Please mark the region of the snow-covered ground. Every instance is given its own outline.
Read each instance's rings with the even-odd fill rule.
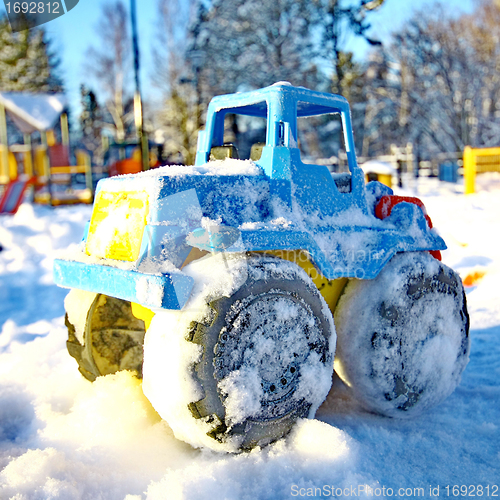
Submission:
[[[471,356],[460,385],[446,401],[413,420],[401,421],[368,414],[351,401],[338,378],[314,420],[302,421],[288,437],[264,449],[238,455],[197,450],[175,439],[167,424],[160,419],[142,393],[140,382],[126,373],[101,378],[92,384],[81,377],[74,360],[67,353],[63,301],[67,292],[52,283],[52,260],[55,252],[79,241],[86,221],[90,218],[90,207],[51,208],[23,204],[16,215],[0,217],[0,322],[0,499],[75,499],[132,500],[147,499],[273,499],[315,497],[465,496],[500,496],[500,180],[491,176],[478,180],[482,186],[477,195],[464,196],[459,186],[424,179],[405,193],[420,195],[449,248],[443,254],[443,262],[457,270],[463,278],[484,276],[467,290],[471,327]]]

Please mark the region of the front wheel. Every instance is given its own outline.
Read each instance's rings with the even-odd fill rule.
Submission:
[[[443,400],[455,389],[467,364],[470,346],[469,337],[469,321],[464,290],[460,278],[455,272],[424,252],[396,254],[374,280],[353,280],[348,284],[335,312],[335,320],[338,338],[335,366],[338,374],[348,386],[357,400],[367,409],[384,415],[402,417],[417,414]]]
[[[160,415],[168,422],[177,437],[195,446],[203,446],[218,450],[239,451],[265,445],[285,435],[297,419],[312,417],[331,387],[335,334],[332,317],[320,294],[308,276],[295,264],[272,257],[241,255],[233,258],[222,256],[206,258],[191,264],[191,271],[200,278],[200,273],[210,275],[206,286],[201,284],[188,309],[182,312],[167,311],[156,314],[146,335],[143,390]]]
[[[82,292],[72,289],[70,299],[66,301],[68,308],[88,307],[87,312],[81,311],[67,310],[65,321],[68,331],[67,347],[70,355],[76,359],[79,370],[84,377],[91,381],[100,376],[115,373],[122,370],[132,370],[140,379],[142,375],[143,345],[145,333],[145,322],[133,316],[130,302],[96,293],[88,306],[88,300],[79,300]],[[76,325],[71,322],[72,317],[84,317],[83,325]],[[83,291],[83,297],[87,298],[90,294]]]

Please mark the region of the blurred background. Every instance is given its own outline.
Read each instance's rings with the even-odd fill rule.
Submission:
[[[174,163],[193,164],[198,130],[203,127],[207,104],[213,95],[255,89],[280,81],[345,96],[351,104],[357,153],[360,163],[377,158],[412,176],[442,176],[454,182],[463,172],[464,147],[485,148],[497,147],[500,128],[500,1],[492,0],[432,2],[385,0],[153,0],[135,5],[135,0],[80,0],[69,12],[33,29],[12,33],[4,6],[0,29],[0,90],[7,126],[2,126],[2,185],[21,173],[36,174],[40,201],[58,197],[42,187],[56,174],[49,167],[75,165],[65,190],[77,181],[90,190],[100,177]],[[304,158],[342,171],[345,161],[336,121],[322,116],[301,125],[300,146]],[[244,151],[265,133],[265,123],[238,117],[227,123],[228,139]],[[48,104],[19,103],[19,94],[53,94],[59,99],[53,111],[39,111]],[[38,108],[38,123],[27,123],[19,109],[29,113]]]

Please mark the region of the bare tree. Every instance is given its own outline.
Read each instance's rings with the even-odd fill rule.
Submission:
[[[499,142],[500,128],[500,0],[481,0],[477,10],[474,14],[464,17],[462,21],[465,29],[469,33],[468,41],[473,49],[474,55],[482,84],[479,94],[476,98],[477,113],[479,117],[476,130],[477,138],[481,145],[488,146],[497,146]]]
[[[157,6],[158,18],[158,33],[153,52],[155,64],[154,82],[161,92],[162,106],[156,118],[164,136],[164,152],[174,160],[181,160],[185,163],[192,164],[195,158],[197,139],[197,133],[201,125],[202,104],[199,96],[200,92],[198,76],[186,59],[188,23],[193,5],[191,1],[173,0],[158,0]]]
[[[319,48],[319,54],[326,60],[332,64],[333,70],[333,76],[332,80],[334,92],[343,95],[345,88],[349,86],[349,77],[350,69],[348,64],[350,58],[345,52],[346,37],[354,35],[361,36],[371,45],[381,45],[380,41],[369,35],[370,25],[367,20],[367,14],[381,7],[385,0],[359,0],[355,2],[346,2],[342,0],[318,0],[318,12],[319,16],[318,23],[322,37],[322,43]]]
[[[132,99],[128,81],[132,81],[131,72],[131,42],[128,24],[128,12],[122,0],[117,0],[103,5],[101,19],[97,27],[97,38],[100,42],[100,46],[89,48],[87,69],[96,79],[100,92],[104,99],[106,108],[110,115],[112,122],[109,126],[116,140],[120,142],[126,138],[127,132],[127,126],[131,121],[130,107]]]
[[[479,146],[488,146],[498,141],[500,118],[499,114],[500,86],[498,72],[500,65],[500,9],[492,2],[486,0],[478,4],[478,8],[472,15],[450,16],[437,7],[428,12],[418,12],[400,33],[394,35],[394,41],[381,58],[373,61],[368,71],[369,83],[366,88],[367,112],[365,117],[367,132],[364,153],[369,149],[367,140],[374,146],[394,142],[418,141],[428,154],[439,151],[461,151],[466,145]]]
[[[318,82],[318,69],[314,59],[313,44],[313,21],[315,20],[313,4],[305,0],[213,0],[208,10],[200,7],[190,29],[191,36],[188,59],[193,62],[195,68],[199,66],[193,58],[201,53],[203,57],[200,74],[203,84],[214,94],[233,92],[242,87],[257,88],[272,84],[280,80],[286,80],[296,85],[316,87]]]

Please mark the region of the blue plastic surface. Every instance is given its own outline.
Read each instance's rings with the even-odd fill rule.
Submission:
[[[414,204],[402,203],[394,207],[390,216],[382,221],[374,217],[374,207],[381,196],[392,193],[391,189],[377,182],[364,185],[364,175],[356,161],[349,106],[344,98],[283,84],[278,84],[256,91],[215,97],[208,106],[206,130],[199,133],[196,166],[207,164],[211,147],[223,145],[224,118],[227,113],[264,117],[268,120],[266,143],[254,174],[217,175],[201,172],[171,175],[168,168],[134,176],[134,189],[148,191],[150,210],[135,271],[123,271],[103,265],[55,261],[55,279],[60,285],[94,291],[137,302],[148,307],[182,308],[192,288],[192,280],[180,271],[161,275],[140,273],[138,269],[159,267],[165,261],[180,267],[193,247],[212,252],[230,252],[303,249],[326,278],[353,277],[364,279],[373,279],[396,252],[442,250],[447,247],[437,233],[428,227],[421,209]],[[349,171],[343,178],[335,178],[325,166],[303,164],[297,144],[297,116],[310,116],[325,113],[338,113],[342,121]],[[130,189],[130,175],[101,180],[97,189],[117,191]],[[138,293],[140,281],[151,284],[151,289],[166,288],[161,303]],[[276,219],[286,218],[291,212],[302,214],[303,221],[292,220],[283,226],[275,223]]]
[[[447,182],[456,183],[458,182],[458,165],[455,163],[445,163],[439,165],[439,180]]]
[[[103,294],[138,303],[152,309],[181,309],[189,298],[194,282],[192,278],[181,273],[162,275],[155,275],[142,273],[132,270],[125,270],[105,265],[91,264],[75,261],[56,259],[54,263],[54,279],[57,284],[63,287],[80,289]]]

